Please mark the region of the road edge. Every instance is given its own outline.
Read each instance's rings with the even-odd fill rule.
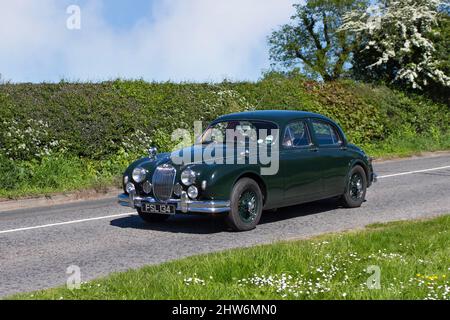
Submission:
[[[0,213],[10,211],[25,209],[48,207],[56,205],[79,202],[100,200],[114,198],[122,191],[118,188],[108,188],[107,190],[101,192],[94,190],[89,190],[77,191],[66,193],[60,193],[47,196],[34,197],[9,200],[0,200]]]

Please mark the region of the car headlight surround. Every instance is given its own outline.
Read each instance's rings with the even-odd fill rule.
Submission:
[[[142,188],[144,192],[144,193],[149,194],[151,193],[152,189],[152,185],[148,180],[146,181],[142,184]]]
[[[189,186],[195,183],[196,177],[196,172],[190,168],[186,168],[181,174],[181,181],[185,186]]]
[[[132,177],[135,182],[139,183],[143,182],[146,178],[148,171],[145,169],[141,167],[137,167],[133,170],[132,175]]]
[[[176,183],[174,187],[173,191],[176,196],[180,197],[183,191],[183,187],[180,185],[182,184]]]
[[[196,186],[192,185],[188,188],[187,192],[188,196],[193,200],[197,198],[198,196],[198,188]]]

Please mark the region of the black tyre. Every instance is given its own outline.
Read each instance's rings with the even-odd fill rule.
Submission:
[[[365,199],[367,187],[367,178],[366,174],[364,170],[361,166],[357,165],[351,169],[349,173],[345,192],[341,199],[343,206],[349,208],[355,208],[361,206]]]
[[[147,223],[153,223],[166,221],[170,216],[168,215],[158,214],[142,212],[140,209],[137,209],[137,211],[140,217]]]
[[[242,178],[234,185],[231,195],[231,209],[226,219],[227,224],[235,231],[246,231],[254,229],[259,222],[262,214],[263,202],[263,196],[259,186],[255,181],[249,178]]]

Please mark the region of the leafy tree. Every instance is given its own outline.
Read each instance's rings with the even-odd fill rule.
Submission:
[[[312,0],[302,4],[295,4],[296,13],[291,18],[292,22],[282,26],[269,37],[270,53],[271,60],[288,68],[296,66],[301,66],[303,72],[313,78],[320,78],[325,81],[336,80],[344,75],[353,50],[357,44],[355,36],[351,36],[347,31],[337,31],[341,25],[344,14],[353,9],[367,7],[367,2],[363,0]]]
[[[443,38],[440,34],[440,29],[448,27],[448,21],[439,25],[439,9],[444,3],[440,0],[387,0],[380,1],[364,10],[355,10],[345,15],[344,23],[339,30],[350,32],[358,39],[359,46],[354,55],[353,66],[353,73],[358,79],[384,81],[398,84],[404,87],[419,90],[429,90],[438,86],[449,89],[450,79],[448,72],[448,66],[443,68],[443,61],[448,59],[448,36]],[[439,50],[435,44],[439,42]]]
[[[445,74],[450,75],[450,16],[448,12],[443,12],[439,14],[438,19],[437,27],[431,32],[431,38],[434,44],[435,48],[435,52],[434,56],[438,62],[438,67],[443,70]]]
[[[431,38],[434,44],[435,48],[434,59],[438,62],[437,67],[444,72],[445,75],[450,76],[450,16],[448,11],[446,12],[441,12],[438,17],[438,24],[436,28],[431,32]],[[443,86],[438,83],[434,82],[430,87],[428,91],[429,95],[450,105],[450,97],[449,90],[448,86]]]

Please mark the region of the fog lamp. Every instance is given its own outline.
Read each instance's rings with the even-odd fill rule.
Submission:
[[[133,183],[128,183],[126,186],[126,192],[129,194],[133,193],[137,190],[136,189]]]
[[[196,186],[192,185],[188,188],[187,192],[188,196],[192,199],[196,199],[198,195],[198,190]]]

